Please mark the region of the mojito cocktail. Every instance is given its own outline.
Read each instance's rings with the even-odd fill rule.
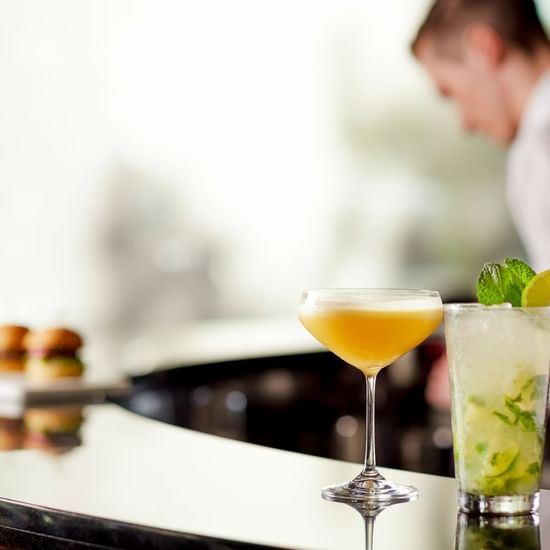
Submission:
[[[509,305],[489,306],[474,304],[457,304],[445,306],[445,329],[452,397],[452,417],[455,470],[459,491],[459,504],[463,511],[482,513],[527,513],[537,510],[543,458],[550,355],[550,308],[513,308]]]

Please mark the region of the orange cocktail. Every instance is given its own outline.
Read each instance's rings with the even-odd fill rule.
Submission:
[[[392,309],[376,303],[366,304],[360,308],[314,307],[300,311],[300,321],[315,338],[343,360],[361,370],[367,375],[374,375],[382,368],[390,364],[424,340],[440,324],[442,315],[441,307],[435,307],[431,301],[417,304],[414,309]]]
[[[361,370],[365,375],[367,383],[366,402],[366,438],[365,463],[362,472],[348,483],[325,488],[322,493],[325,499],[355,503],[363,503],[372,507],[414,499],[418,495],[415,488],[396,484],[385,479],[376,469],[375,460],[374,428],[375,380],[378,372],[415,347],[431,334],[442,320],[442,303],[438,292],[421,290],[365,289],[317,289],[304,291],[300,305],[299,317],[304,326],[315,338],[343,360]]]

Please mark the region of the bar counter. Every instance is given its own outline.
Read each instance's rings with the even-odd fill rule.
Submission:
[[[454,479],[395,470],[380,469],[391,480],[416,486],[420,495],[418,501],[394,505],[382,511],[374,522],[374,534],[372,545],[366,536],[366,522],[359,512],[348,506],[321,500],[320,491],[323,486],[347,480],[359,472],[360,465],[268,448],[193,431],[144,418],[113,404],[102,404],[85,407],[81,445],[59,454],[36,449],[0,452],[0,544],[2,548],[281,548],[330,550],[371,548],[377,550],[395,549],[426,550],[465,549],[485,546],[469,546],[466,520],[457,514]],[[540,528],[532,523],[528,534],[539,549],[550,550],[550,491],[541,491]],[[494,537],[495,530],[475,527],[472,535],[478,536]]]

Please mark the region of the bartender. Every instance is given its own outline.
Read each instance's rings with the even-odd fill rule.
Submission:
[[[539,17],[534,0],[436,0],[429,10],[412,44],[412,51],[431,77],[440,93],[449,98],[458,106],[464,127],[467,131],[479,133],[508,149],[506,194],[511,215],[532,267],[538,272],[550,268],[550,42]],[[450,402],[446,362],[445,357],[435,364],[430,375],[426,392],[427,401],[438,408],[448,409]]]
[[[536,10],[533,0],[436,0],[422,24],[412,45],[413,52],[432,78],[440,93],[454,101],[461,113],[463,125],[466,130],[483,134],[491,140],[508,148],[507,177],[507,198],[512,217],[527,254],[529,262],[536,271],[550,269],[550,43]]]

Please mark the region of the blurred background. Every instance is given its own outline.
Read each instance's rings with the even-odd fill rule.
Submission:
[[[106,353],[93,366],[118,370],[130,351],[149,369],[156,359],[136,343],[152,329],[159,335],[153,347],[176,350],[168,362],[201,362],[200,349],[222,349],[196,323],[242,320],[239,330],[223,331],[224,345],[242,343],[243,336],[265,355],[273,341],[246,319],[292,319],[303,338],[309,338],[295,319],[302,288],[321,286],[432,288],[446,300],[474,298],[476,278],[484,261],[525,256],[506,210],[504,187],[505,152],[482,139],[463,134],[455,110],[438,97],[430,81],[410,54],[409,45],[429,0],[370,2],[362,0],[231,0],[93,0],[1,0],[0,5],[0,245],[0,320],[32,326],[66,324],[81,330],[88,342],[106,342]],[[357,371],[344,367],[331,356],[314,353],[281,364],[215,365],[201,377],[176,371],[136,393],[129,407],[150,416],[233,437],[352,460],[362,459],[362,381]],[[426,409],[423,394],[427,371],[443,350],[437,339],[384,374],[379,386],[380,424],[400,427],[402,434],[382,457],[384,464],[443,473],[449,471],[451,442],[448,414]],[[285,323],[264,330],[284,336],[288,354],[290,334]],[[303,426],[293,435],[284,430],[298,418]],[[550,5],[539,1],[539,9],[549,23]],[[209,362],[240,358],[226,351]],[[293,351],[315,351],[301,342]],[[311,372],[324,364],[325,370],[315,378]],[[267,424],[273,440],[265,441]]]
[[[524,255],[509,219],[504,198],[504,152],[480,139],[462,135],[454,109],[443,102],[409,52],[409,43],[429,2],[397,0],[374,4],[357,0],[256,2],[252,0],[146,1],[3,0],[0,4],[0,209],[0,311],[3,318],[34,325],[61,322],[79,327],[86,333],[137,334],[144,330],[200,319],[294,316],[301,288],[319,286],[401,286],[439,289],[445,299],[472,296],[476,276],[484,260]],[[539,5],[548,19],[548,5]]]
[[[396,0],[373,4],[357,0],[256,2],[252,0],[148,1],[3,0],[0,4],[0,62],[3,84],[0,90],[0,239],[2,254],[0,293],[4,312],[12,308],[31,323],[59,314],[80,325],[127,330],[190,319],[294,314],[301,288],[315,286],[403,286],[436,288],[446,296],[469,295],[482,261],[522,253],[507,214],[503,190],[503,152],[480,139],[462,135],[454,109],[441,101],[409,52],[409,42],[429,2]]]

